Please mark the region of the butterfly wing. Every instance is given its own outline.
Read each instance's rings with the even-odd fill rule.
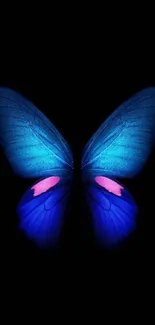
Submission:
[[[29,101],[19,94],[12,90],[5,88],[0,88],[0,142],[9,161],[15,173],[23,177],[32,178],[53,175],[62,175],[67,174],[73,167],[73,157],[70,149],[64,138],[61,135],[52,123]]]
[[[150,153],[155,140],[155,88],[151,88],[145,89],[140,92],[124,103],[104,122],[88,143],[83,153],[82,162],[82,170],[88,171],[95,176],[104,174],[105,175],[113,177],[126,178],[130,178],[138,174],[142,169]]]
[[[97,236],[99,240],[108,244],[115,244],[127,236],[136,225],[135,220],[138,210],[133,199],[127,190],[122,187],[122,192],[118,182],[114,181],[114,177],[125,178],[130,178],[138,174],[142,169],[147,160],[155,141],[155,88],[149,88],[140,92],[124,103],[103,123],[99,129],[90,140],[84,150],[82,158],[82,171],[83,177],[87,190],[87,197],[92,213]]]
[[[117,244],[127,237],[134,230],[136,226],[136,217],[138,209],[136,203],[131,195],[124,186],[117,182],[112,179],[106,177],[100,176],[94,179],[90,179],[85,182],[85,189],[86,195],[92,215],[93,225],[98,242],[102,245],[106,245],[111,246]]]
[[[23,177],[27,178],[46,177],[33,186],[26,193],[19,204],[17,211],[19,216],[20,223],[19,227],[26,232],[27,236],[34,240],[36,243],[44,246],[56,243],[62,222],[62,216],[66,205],[72,177],[73,165],[73,157],[69,147],[64,139],[52,123],[31,103],[21,95],[7,88],[0,88],[0,142],[9,161],[15,173]]]
[[[71,187],[69,181],[62,180],[58,177],[53,176],[43,179],[36,183],[25,193],[18,206],[17,210],[20,220],[20,229],[24,231],[29,239],[35,242],[37,246],[44,247],[53,247],[56,245],[60,235],[60,231],[62,223],[63,218],[64,210],[66,206],[70,192]]]

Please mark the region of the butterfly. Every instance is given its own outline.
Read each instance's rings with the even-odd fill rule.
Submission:
[[[24,194],[17,208],[17,213],[19,217],[19,228],[25,232],[28,238],[32,239],[38,246],[44,247],[55,246],[60,236],[64,212],[71,192],[74,168],[73,154],[68,144],[53,124],[28,100],[18,93],[8,88],[0,88],[0,143],[9,162],[14,172],[23,178],[39,178]],[[96,238],[101,245],[115,246],[131,234],[136,227],[136,219],[138,208],[134,198],[117,178],[132,178],[141,172],[151,152],[155,139],[155,87],[142,90],[117,108],[100,127],[87,144],[83,151],[81,161],[81,173],[87,199],[91,212]]]

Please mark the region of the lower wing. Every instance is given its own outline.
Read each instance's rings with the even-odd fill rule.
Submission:
[[[65,209],[70,192],[70,181],[66,180],[62,180],[58,177],[53,176],[43,179],[36,183],[30,188],[26,192],[20,202],[18,206],[17,211],[19,218],[19,228],[24,231],[28,239],[31,239],[37,246],[44,247],[51,247],[55,246],[59,238],[61,228],[62,224],[64,211]]]
[[[136,227],[136,218],[138,210],[137,206],[134,200],[129,192],[119,183],[113,180],[103,176],[88,180],[85,183],[85,190],[88,203],[91,210],[94,229],[98,242],[102,245],[112,246],[117,244],[128,237]]]

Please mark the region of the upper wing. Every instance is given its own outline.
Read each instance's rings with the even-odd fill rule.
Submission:
[[[122,177],[129,178],[134,176],[141,171],[149,155],[155,140],[155,88],[148,88],[143,90],[121,105],[100,127],[87,144],[82,157],[82,170],[90,172],[93,176],[102,175],[107,175],[117,177]]]
[[[69,147],[64,139],[55,127],[35,106],[22,96],[14,91],[6,88],[0,88],[0,143],[3,147],[6,155],[14,171],[21,176],[26,177],[34,177],[54,175],[64,176],[64,175],[73,168],[73,158]]]

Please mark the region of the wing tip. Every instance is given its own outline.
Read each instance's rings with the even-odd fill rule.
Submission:
[[[134,94],[141,95],[148,95],[153,94],[155,97],[155,87],[154,86],[150,86],[145,88],[144,88],[139,91],[138,91]]]
[[[0,88],[0,92],[16,92],[14,90],[8,87],[2,86]]]

